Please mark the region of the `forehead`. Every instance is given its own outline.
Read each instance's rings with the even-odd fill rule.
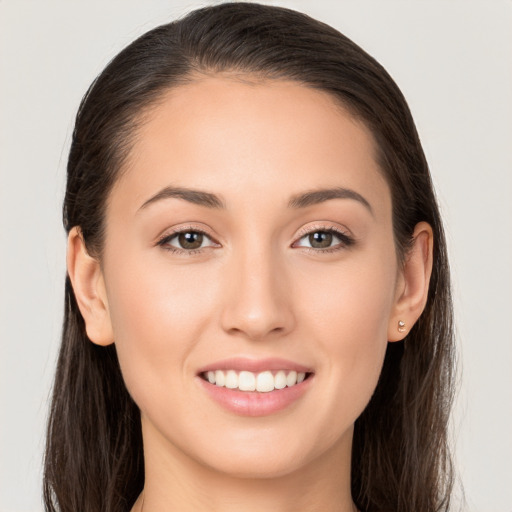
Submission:
[[[134,209],[160,188],[171,185],[208,190],[226,199],[228,206],[231,199],[240,195],[271,196],[285,203],[290,196],[301,193],[305,189],[326,188],[338,186],[350,187],[369,195],[385,209],[389,207],[389,192],[375,158],[375,145],[370,131],[329,94],[294,82],[276,80],[266,81],[249,81],[226,76],[215,76],[202,78],[172,89],[165,93],[146,115],[137,133],[122,176],[113,191],[113,200],[121,193],[126,200],[130,196]]]

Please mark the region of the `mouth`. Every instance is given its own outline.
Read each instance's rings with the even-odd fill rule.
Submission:
[[[300,402],[302,397],[308,394],[308,390],[312,388],[315,374],[312,369],[288,360],[273,358],[256,360],[249,358],[233,358],[213,363],[200,369],[197,375],[197,380],[206,395],[224,409],[237,415],[246,416],[264,416],[280,412]]]
[[[201,378],[213,385],[239,391],[266,393],[296,386],[312,376],[312,372],[298,372],[294,370],[265,370],[258,373],[246,370],[238,371],[234,369],[222,370],[211,370],[200,373]]]

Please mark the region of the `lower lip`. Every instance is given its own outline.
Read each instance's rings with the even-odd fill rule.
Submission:
[[[229,411],[244,416],[252,416],[252,417],[269,415],[283,410],[290,406],[301,398],[310,386],[313,379],[313,375],[309,375],[307,379],[300,383],[293,386],[282,389],[269,392],[252,392],[242,391],[214,385],[198,376],[197,378],[203,388],[213,400]]]

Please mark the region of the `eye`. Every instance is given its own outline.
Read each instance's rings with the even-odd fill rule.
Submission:
[[[157,243],[170,251],[194,251],[209,247],[218,246],[206,233],[196,230],[187,230],[185,231],[180,231],[164,237]]]
[[[346,234],[334,229],[317,229],[306,234],[293,244],[294,247],[303,247],[320,250],[334,250],[341,249],[350,245],[353,244],[354,240]]]

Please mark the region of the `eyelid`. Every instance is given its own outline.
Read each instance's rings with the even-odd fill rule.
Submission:
[[[189,223],[185,223],[170,227],[165,229],[162,234],[158,235],[158,241],[172,235],[190,231],[199,232],[207,235],[212,237],[208,229],[204,227],[199,224]]]
[[[331,231],[339,234],[345,236],[353,238],[352,234],[348,228],[343,228],[331,222],[325,223],[319,223],[309,224],[300,228],[296,235],[296,239],[301,238],[306,235],[313,233],[317,231]]]

